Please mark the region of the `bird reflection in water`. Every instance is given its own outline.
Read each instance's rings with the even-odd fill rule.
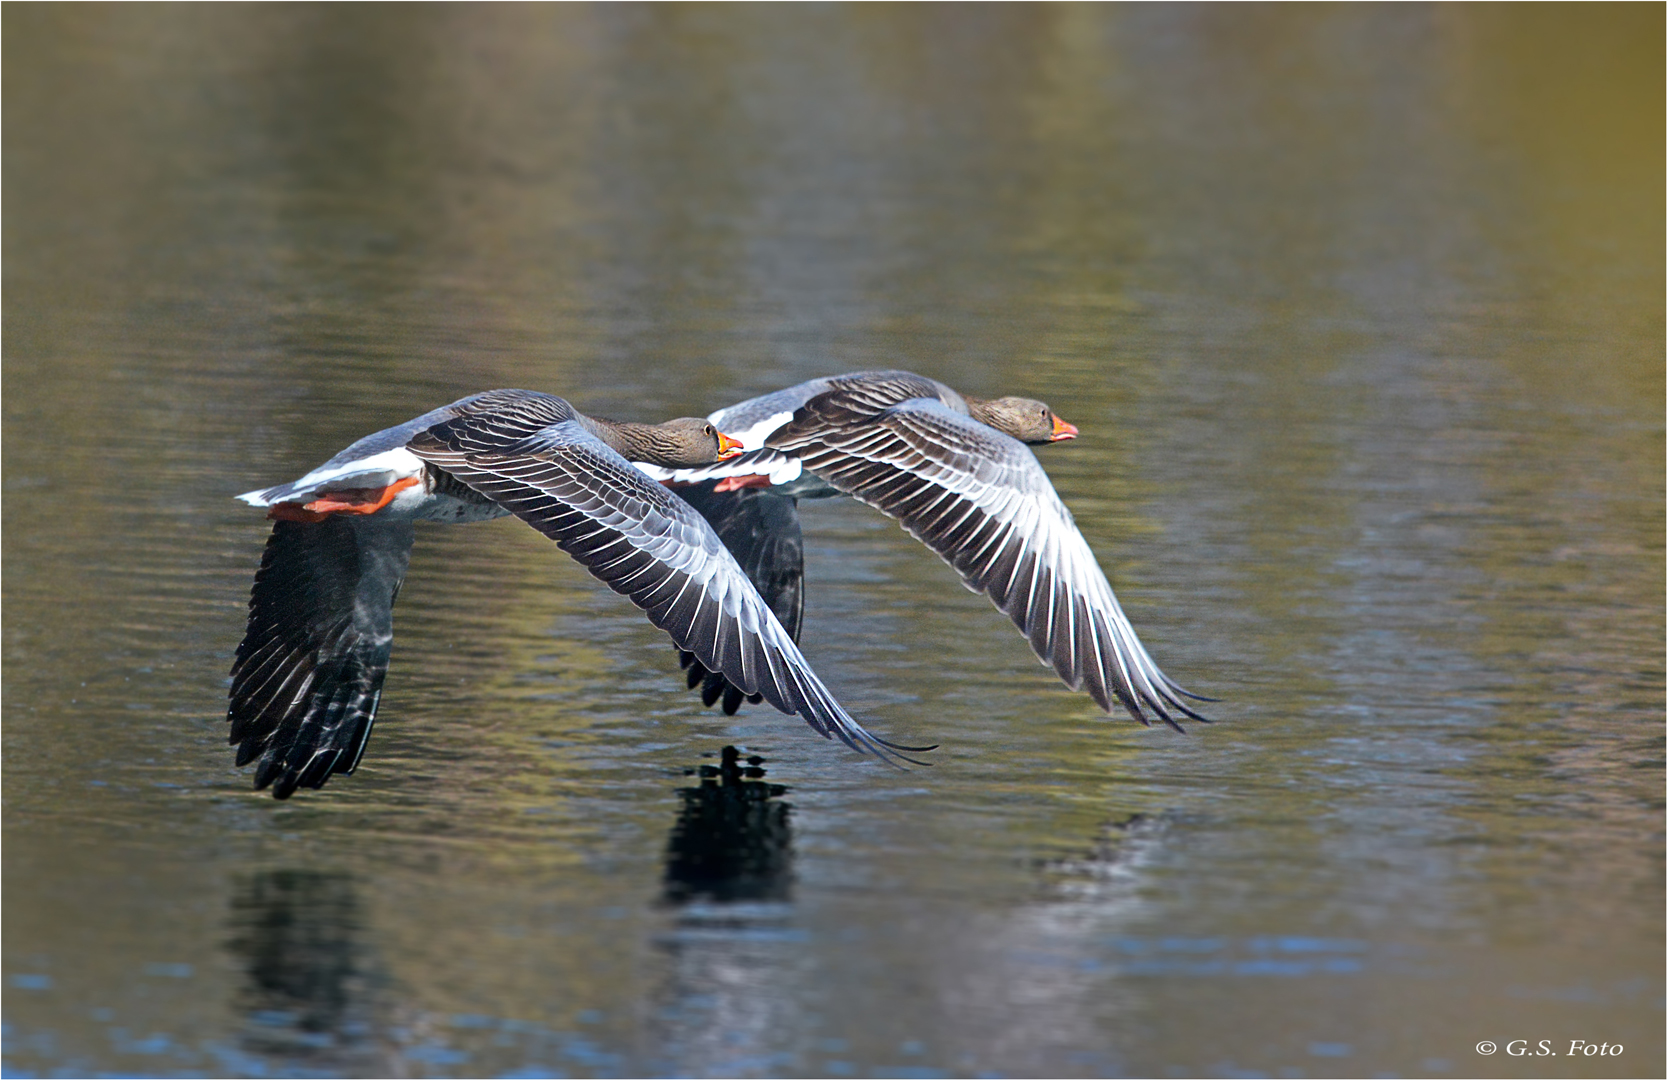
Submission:
[[[374,985],[359,940],[362,924],[359,901],[349,874],[298,870],[270,870],[255,874],[232,898],[230,952],[241,962],[247,977],[238,1001],[245,1018],[242,1042],[244,1050],[287,1068],[332,1072],[373,1070],[386,1059],[386,1048],[376,1034]]]
[[[752,901],[784,901],[790,898],[793,855],[789,804],[778,800],[788,789],[764,781],[763,757],[755,755],[743,759],[735,746],[724,746],[718,766],[703,765],[689,774],[700,776],[700,785],[678,789],[681,806],[668,842],[663,895],[667,903],[681,905],[700,900],[723,902]]]
[[[649,1042],[659,1050],[646,1064],[649,1074],[706,1075],[748,1075],[780,1073],[793,1063],[792,1033],[800,1029],[791,982],[808,935],[796,926],[791,897],[794,859],[790,804],[781,800],[787,788],[764,780],[763,758],[725,746],[717,766],[706,764],[687,774],[700,777],[698,785],[678,789],[680,807],[667,844],[662,899],[674,912],[655,943],[665,965],[649,1023]]]

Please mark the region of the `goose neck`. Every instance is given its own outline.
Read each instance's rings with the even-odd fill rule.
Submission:
[[[594,435],[629,460],[649,460],[643,455],[653,449],[652,425],[616,421],[605,418],[580,415],[579,419],[582,425]]]

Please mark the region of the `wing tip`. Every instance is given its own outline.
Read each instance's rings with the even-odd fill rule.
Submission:
[[[1180,734],[1188,733],[1176,717],[1170,714],[1171,709],[1181,713],[1183,718],[1205,724],[1214,724],[1213,720],[1173,698],[1167,698],[1167,706],[1149,698],[1138,702],[1118,691],[1119,702],[1130,715],[1145,726],[1152,727],[1152,720],[1145,714],[1148,709],[1166,726]],[[1107,709],[1108,714],[1114,710]]]
[[[930,752],[938,749],[940,744],[932,744],[928,746],[913,746],[895,743],[877,736],[857,726],[853,733],[840,729],[838,733],[841,740],[853,749],[865,755],[872,755],[884,764],[902,771],[908,771],[903,762],[922,767],[933,767],[934,762],[921,760],[909,755]]]

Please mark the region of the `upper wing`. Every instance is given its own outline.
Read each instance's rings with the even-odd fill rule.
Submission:
[[[628,597],[681,648],[747,694],[760,694],[781,712],[800,715],[819,733],[891,760],[901,748],[868,733],[837,703],[710,527],[692,508],[652,481],[573,420],[538,427],[534,419],[460,415],[412,438],[410,450],[510,511],[553,540],[613,590]]]
[[[907,371],[863,371],[818,378],[728,406],[711,413],[707,419],[728,436],[740,442],[748,453],[711,465],[692,468],[672,469],[639,462],[634,464],[655,480],[682,484],[753,475],[768,475],[771,486],[782,487],[800,478],[801,466],[797,458],[766,446],[766,441],[812,399],[828,394],[867,409],[870,413],[916,397],[939,397],[965,411],[964,401],[948,386]]]
[[[985,593],[1025,633],[1037,655],[1074,689],[1084,688],[1109,712],[1114,695],[1136,719],[1149,724],[1145,708],[1179,731],[1171,711],[1203,721],[1178,696],[1195,697],[1166,677],[1142,646],[1092,553],[1028,446],[946,407],[940,400],[920,398],[882,409],[834,392],[809,401],[794,421],[771,436],[769,446],[800,456],[806,469],[845,492],[884,511],[954,567],[970,590]]]
[[[297,480],[236,496],[250,505],[264,507],[286,502],[305,502],[329,489],[381,487],[421,470],[421,464],[404,449],[411,435],[485,399],[490,402],[517,395],[532,395],[528,391],[499,390],[471,395],[395,426],[361,438]]]
[[[767,489],[751,488],[718,492],[714,481],[679,488],[677,494],[704,517],[744,571],[791,638],[798,640],[803,614],[803,545],[796,498]],[[680,650],[680,659],[688,674],[690,688],[700,685],[703,702],[710,707],[721,695],[724,713],[734,714],[743,700],[761,701],[757,695],[748,696],[718,673],[710,671],[689,652]]]
[[[350,773],[357,765],[370,732],[389,661],[392,639],[392,605],[407,570],[413,535],[412,523],[370,516],[333,515],[318,523],[276,521],[252,589],[247,633],[235,656],[229,702],[230,742],[238,746],[237,766],[261,758],[255,777],[256,790],[272,785],[275,797],[286,798],[299,786],[320,788],[333,772]]]

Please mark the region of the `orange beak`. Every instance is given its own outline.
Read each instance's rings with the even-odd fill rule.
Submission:
[[[717,433],[719,449],[718,460],[726,460],[744,452],[745,448],[741,442],[726,435],[721,432]]]
[[[1061,441],[1076,438],[1080,430],[1074,425],[1067,422],[1056,415],[1053,417],[1051,441]]]

